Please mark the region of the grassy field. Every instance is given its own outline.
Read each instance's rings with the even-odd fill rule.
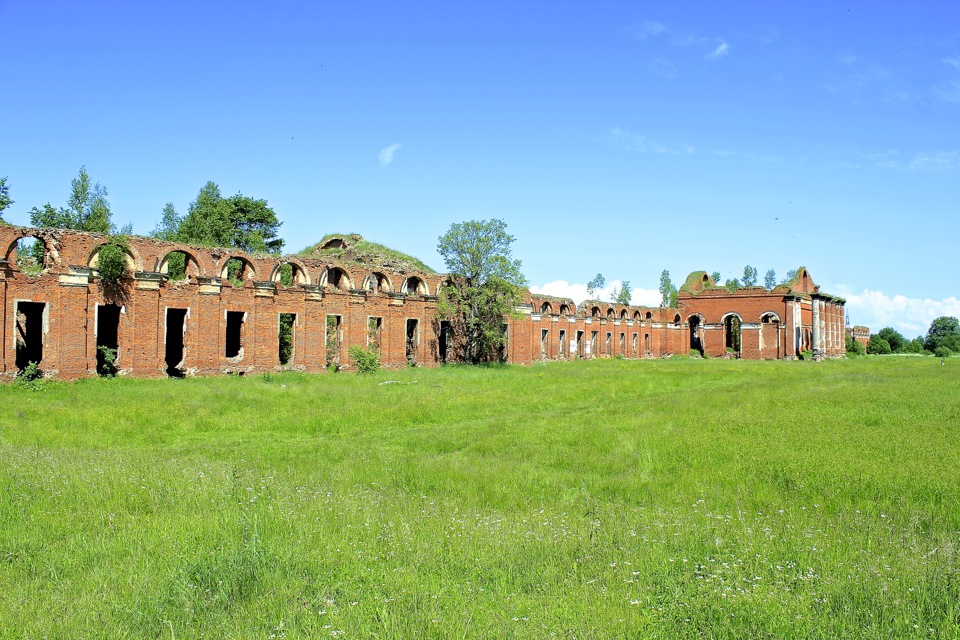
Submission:
[[[700,360],[575,362],[518,368],[410,370],[369,375],[286,375],[150,381],[120,379],[48,384],[41,390],[0,387],[0,636],[22,638],[627,638],[960,637],[960,362],[918,358],[865,358],[825,363]]]

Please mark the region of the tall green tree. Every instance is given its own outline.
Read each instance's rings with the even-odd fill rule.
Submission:
[[[178,237],[182,220],[178,214],[173,204],[168,202],[163,208],[161,220],[158,222],[151,235],[156,238],[168,241],[176,241]]]
[[[678,299],[678,292],[671,280],[670,275],[668,270],[664,269],[661,274],[659,290],[661,294],[661,307],[676,307]]]
[[[754,267],[750,265],[746,265],[743,272],[742,285],[745,287],[751,287],[756,286],[758,275],[758,270]]]
[[[767,290],[771,290],[777,285],[776,278],[776,273],[774,269],[770,269],[765,274],[764,282],[764,286]]]
[[[494,219],[453,224],[447,232],[438,239],[438,251],[443,258],[451,277],[448,285],[441,288],[438,304],[438,317],[450,322],[463,362],[474,363],[497,360],[506,340],[504,328],[508,317],[515,313],[516,306],[522,299],[522,287],[527,283],[521,271],[521,262],[512,258],[513,235],[507,234],[505,221]]]
[[[907,339],[897,331],[891,327],[885,327],[879,331],[877,335],[881,338],[887,341],[893,353],[901,353],[905,351],[905,348],[908,343]]]
[[[956,317],[948,316],[942,316],[933,320],[927,333],[924,345],[926,349],[935,353],[939,350],[942,354],[945,349],[953,353],[960,352],[960,322]]]
[[[595,299],[596,292],[604,287],[606,283],[604,276],[599,272],[594,278],[587,283],[587,291],[589,299]]]
[[[212,246],[231,247],[250,252],[278,253],[282,248],[285,241],[277,236],[281,223],[273,209],[269,207],[266,200],[250,198],[239,193],[226,199],[222,196],[218,185],[211,181],[202,187],[196,199],[190,204],[188,212],[178,224],[176,238],[181,241]]]
[[[614,293],[614,302],[624,305],[628,305],[631,303],[632,295],[632,289],[629,281],[623,281],[621,285]]]
[[[715,271],[710,274],[710,278],[716,286],[720,284],[721,275],[719,271]]]
[[[55,209],[48,203],[41,208],[33,207],[29,213],[32,226],[41,227],[65,228],[98,233],[112,233],[117,230],[112,223],[112,215],[107,197],[108,193],[106,188],[98,183],[93,183],[85,167],[81,167],[77,177],[71,181],[71,189],[66,208]],[[129,232],[131,225],[127,225],[120,233]]]
[[[7,183],[7,177],[0,178],[0,222],[2,219],[3,211],[9,207],[14,201],[11,200],[9,196],[9,187]]]

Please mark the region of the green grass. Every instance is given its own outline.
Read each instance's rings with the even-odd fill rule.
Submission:
[[[960,633],[960,362],[929,359],[862,358],[824,363],[703,360],[570,362],[529,367],[414,369],[363,376],[294,374],[158,381],[102,379],[0,391],[0,637],[48,638],[492,638],[496,637],[627,638],[959,637]]]

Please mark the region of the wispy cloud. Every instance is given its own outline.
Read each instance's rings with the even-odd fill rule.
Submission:
[[[944,171],[960,168],[960,150],[917,151],[910,154],[904,154],[894,148],[882,151],[862,154],[862,158],[869,163],[877,167],[893,170],[916,172],[937,171]]]
[[[729,53],[729,46],[727,42],[722,42],[714,49],[715,50],[704,57],[710,60],[715,60],[721,58]]]
[[[677,77],[678,72],[676,66],[669,61],[658,56],[649,66],[650,71],[665,78],[672,79]]]
[[[656,36],[666,31],[666,26],[658,22],[644,21],[634,35],[638,40],[643,41]]]
[[[846,308],[853,324],[869,326],[873,333],[884,327],[890,326],[911,338],[926,333],[932,320],[940,316],[949,316],[960,317],[960,300],[953,296],[938,300],[927,298],[911,298],[900,294],[889,295],[879,290],[864,289],[858,293],[853,293],[844,285],[838,285],[835,292],[846,299]]]
[[[608,142],[626,150],[641,153],[649,152],[670,155],[686,155],[694,153],[694,147],[688,144],[676,145],[667,145],[658,141],[652,140],[643,135],[634,134],[619,127],[614,127],[610,132],[607,138]]]
[[[942,60],[943,63],[958,69],[960,69],[960,56],[955,58],[946,58]]]
[[[388,167],[393,161],[395,153],[403,146],[398,142],[380,150],[378,157],[381,167]]]
[[[577,304],[589,298],[586,284],[576,283],[570,283],[564,280],[558,280],[539,286],[530,286],[531,293],[571,298]],[[633,288],[632,293],[631,304],[639,306],[654,306],[659,305],[662,296],[658,290],[653,290]],[[602,300],[612,300],[614,289],[619,289],[622,284],[618,279],[607,284],[607,286],[595,293],[594,298]]]

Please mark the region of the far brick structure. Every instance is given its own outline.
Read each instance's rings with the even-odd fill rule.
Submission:
[[[334,366],[350,368],[349,346],[378,346],[384,367],[433,366],[445,361],[452,338],[449,327],[436,317],[436,295],[446,276],[411,270],[390,260],[374,265],[350,253],[351,236],[334,237],[325,245],[335,252],[308,257],[252,255],[229,249],[211,249],[135,237],[130,239],[126,274],[119,288],[104,286],[97,274],[97,252],[107,236],[77,231],[0,226],[0,288],[4,303],[0,327],[3,337],[0,360],[7,379],[31,362],[38,362],[45,375],[68,380],[97,374],[98,347],[116,350],[119,373],[143,377],[260,372],[285,369],[318,372]],[[814,359],[844,355],[844,300],[821,293],[804,268],[791,283],[773,289],[743,288],[734,293],[715,286],[704,272],[693,273],[680,291],[678,308],[650,308],[589,301],[576,308],[572,300],[527,293],[518,318],[508,321],[505,361],[522,364],[543,360],[604,357],[648,358],[691,353],[758,359],[794,358],[809,350]],[[33,238],[45,248],[40,265],[17,253],[21,238]],[[186,277],[176,280],[170,277],[171,256],[184,254]]]

